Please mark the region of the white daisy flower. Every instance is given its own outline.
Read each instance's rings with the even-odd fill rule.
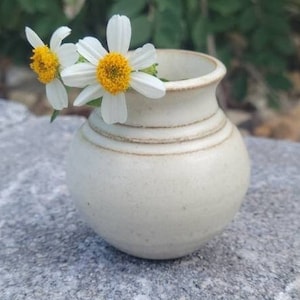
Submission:
[[[165,87],[164,83],[155,77],[140,71],[156,63],[157,58],[155,49],[152,44],[147,44],[131,53],[128,53],[129,46],[131,38],[131,27],[130,20],[125,16],[114,15],[109,21],[107,27],[107,41],[109,52],[106,51],[102,45],[96,38],[90,37],[86,37],[77,43],[77,51],[88,61],[76,64],[63,70],[61,74],[63,80],[66,85],[74,87],[84,88],[75,100],[73,105],[78,106],[84,105],[92,100],[102,97],[101,112],[104,121],[109,124],[126,122],[127,118],[127,109],[125,97],[125,93],[129,87],[134,89],[145,96],[151,98],[159,98],[165,95]]]
[[[53,34],[50,40],[50,48],[46,45],[43,42],[35,32],[27,26],[25,30],[26,37],[33,48],[33,54],[31,58],[32,62],[30,65],[31,69],[38,75],[38,80],[46,85],[46,94],[50,103],[55,110],[60,110],[68,106],[68,98],[66,90],[62,82],[61,82],[59,73],[65,67],[73,65],[79,58],[77,51],[76,45],[71,43],[66,43],[61,45],[63,39],[71,33],[71,29],[65,26],[61,26]]]

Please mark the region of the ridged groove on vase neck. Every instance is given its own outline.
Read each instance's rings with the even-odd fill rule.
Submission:
[[[156,155],[179,154],[198,151],[208,149],[216,146],[222,143],[228,139],[232,133],[233,127],[222,111],[219,109],[213,114],[207,118],[194,123],[188,124],[182,126],[154,128],[136,127],[118,124],[114,125],[109,125],[105,124],[95,111],[81,129],[81,137],[96,146],[118,152],[139,155]]]
[[[158,127],[129,126],[125,124],[121,124],[109,125],[103,122],[99,111],[95,111],[91,116],[88,121],[90,128],[97,133],[108,138],[125,142],[132,143],[157,144],[164,143],[174,143],[200,139],[213,134],[225,126],[226,118],[222,110],[218,109],[212,114],[206,118],[190,124],[185,124],[180,126]]]

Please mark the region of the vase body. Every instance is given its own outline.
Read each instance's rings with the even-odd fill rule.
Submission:
[[[250,170],[248,155],[243,141],[238,130],[226,117],[223,111],[219,108],[215,95],[216,87],[226,72],[223,64],[209,56],[194,52],[175,50],[158,50],[159,76],[172,80],[166,83],[167,94],[161,99],[148,99],[130,89],[126,94],[128,117],[126,124],[107,125],[103,122],[99,109],[95,109],[83,126],[77,132],[70,147],[67,163],[67,183],[72,196],[79,211],[91,227],[106,241],[120,250],[135,256],[153,259],[167,259],[179,257],[195,251],[205,242],[224,229],[238,210],[248,187]]]

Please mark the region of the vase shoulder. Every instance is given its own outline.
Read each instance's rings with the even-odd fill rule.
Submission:
[[[95,110],[88,120],[81,129],[81,134],[84,139],[98,147],[114,151],[132,154],[151,155],[158,155],[177,154],[198,151],[211,148],[224,142],[231,136],[235,126],[229,121],[221,109],[218,109],[207,118],[188,124],[184,124],[179,126],[159,127],[153,127],[131,126],[122,124],[110,125],[105,124],[101,118],[99,111]]]

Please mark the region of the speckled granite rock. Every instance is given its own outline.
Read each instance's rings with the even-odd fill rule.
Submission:
[[[6,129],[11,127],[17,124],[24,122],[29,118],[31,117],[30,113],[29,112],[25,106],[21,104],[6,101],[0,98],[0,133]]]
[[[19,105],[0,101],[0,255],[0,300],[9,300],[32,299],[36,300],[79,299],[128,299],[138,300],[161,299],[183,300],[194,299],[270,299],[281,300],[300,299],[300,144],[262,139],[250,138],[246,140],[252,160],[252,181],[245,202],[234,220],[223,233],[209,242],[192,255],[173,261],[148,261],[131,257],[116,250],[101,239],[83,222],[75,209],[65,184],[65,155],[74,131],[84,120],[76,117],[60,117],[51,125],[48,117],[35,118]]]

